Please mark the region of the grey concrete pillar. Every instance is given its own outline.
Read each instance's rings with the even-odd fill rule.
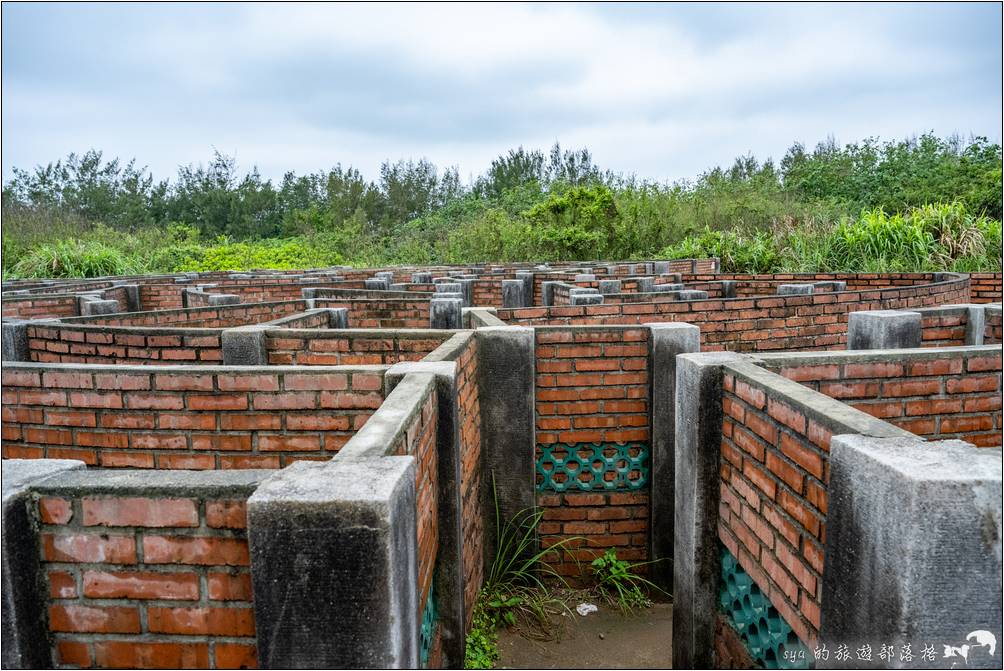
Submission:
[[[436,596],[439,613],[438,619],[443,645],[443,668],[462,668],[465,656],[465,580],[463,560],[463,535],[462,531],[460,403],[456,363],[451,361],[433,362],[404,362],[393,365],[385,374],[385,381],[391,390],[408,373],[428,373],[435,377],[437,387],[438,417],[436,445],[438,485],[438,551],[436,569]]]
[[[458,281],[460,287],[460,291],[462,295],[463,303],[464,307],[470,307],[474,305],[474,284],[477,280],[469,277]]]
[[[524,307],[524,300],[525,294],[523,280],[502,280],[502,308],[517,308]]]
[[[139,311],[141,308],[139,286],[135,284],[128,284],[124,282],[114,282],[112,286],[124,289],[126,293],[127,311],[132,312]]]
[[[542,299],[543,306],[553,306],[553,294],[555,286],[563,283],[559,281],[545,281],[541,283]]]
[[[221,343],[224,365],[259,366],[268,365],[266,342],[266,335],[269,327],[261,325],[250,325],[225,329],[221,333]]]
[[[388,284],[393,282],[394,275],[393,271],[381,271],[374,273],[374,278],[387,280]]]
[[[0,517],[2,529],[2,644],[2,668],[10,669],[53,668],[45,607],[48,597],[41,589],[42,581],[39,562],[40,548],[31,492],[32,486],[58,473],[86,467],[82,461],[43,459],[4,459],[2,487],[2,510]]]
[[[650,576],[655,584],[669,594],[673,589],[673,559],[675,511],[675,455],[674,451],[676,424],[676,359],[678,355],[700,351],[700,331],[697,326],[684,323],[657,323],[646,325],[650,329],[649,348],[649,365],[651,385],[650,398],[651,430],[652,430],[650,472],[650,536],[649,559],[658,562],[653,564]]]
[[[736,288],[736,280],[722,280],[721,285],[722,297],[730,299],[737,297]]]
[[[830,448],[830,472],[820,637],[832,649],[843,643],[852,649],[880,641],[898,648],[909,643],[915,653],[930,643],[936,643],[938,659],[946,667],[952,662],[968,668],[1000,668],[1002,633],[1002,561],[1001,556],[1002,463],[1000,450],[978,449],[960,440],[929,442],[913,438],[873,438],[857,435],[833,436]],[[972,632],[991,632],[998,644],[993,657],[980,639],[966,638]],[[943,646],[960,647],[968,645],[968,657],[942,658]],[[912,669],[915,665],[896,657],[887,666]],[[820,667],[842,664],[832,660],[819,660]]]
[[[78,302],[80,315],[85,316],[90,316],[110,314],[116,314],[119,310],[119,306],[117,301],[96,299],[89,296],[81,296]]]
[[[977,304],[966,304],[967,313],[967,320],[965,342],[967,346],[976,346],[983,345],[985,334],[985,306]]]
[[[29,356],[27,330],[27,322],[19,320],[5,320],[2,324],[2,361],[29,361]]]
[[[301,289],[301,297],[306,300],[316,299],[318,289],[314,287],[306,287]]]
[[[649,293],[654,291],[655,281],[654,277],[639,277],[637,280],[637,291],[640,293]]]
[[[592,293],[588,294],[574,294],[570,296],[570,304],[573,306],[590,305],[598,305],[603,303],[603,295],[596,293]]]
[[[619,294],[622,290],[622,283],[620,280],[612,279],[603,279],[598,282],[598,289],[599,293],[604,295],[611,294]]]
[[[210,294],[208,297],[208,304],[211,306],[219,306],[240,304],[241,302],[240,296],[232,294]]]
[[[593,274],[576,274],[574,277],[574,282],[591,282],[596,281],[596,276]]]
[[[328,328],[333,329],[345,329],[349,328],[348,313],[348,308],[328,308],[329,319]]]
[[[813,293],[815,285],[806,283],[794,283],[790,284],[782,284],[777,287],[777,295],[809,295]]]
[[[432,279],[432,276],[431,272],[416,272],[412,274],[411,283],[426,284],[431,283]]]
[[[479,375],[478,381],[481,417],[483,505],[486,516],[484,541],[486,569],[490,567],[498,542],[495,524],[496,496],[500,520],[511,520],[519,511],[533,509],[535,504],[535,333],[533,328],[508,326],[480,328],[476,331]]]
[[[248,500],[248,531],[259,664],[264,668],[415,668],[419,667],[415,461],[412,456],[392,456],[372,459],[337,459],[324,463],[297,462],[267,478]]]
[[[435,285],[435,293],[461,293],[461,284],[455,282],[451,282],[447,283],[439,283]]]
[[[444,298],[436,297],[430,300],[430,327],[434,329],[459,329],[463,328],[462,317],[462,300],[459,298]]]
[[[663,275],[669,272],[670,265],[670,261],[657,261],[653,263],[653,273],[657,275]]]
[[[742,356],[734,352],[700,354],[686,354],[676,357],[675,478],[674,545],[673,668],[712,668],[720,565],[717,528],[720,493],[719,472],[722,417],[722,364],[742,361]]]
[[[534,303],[534,273],[527,270],[518,270],[515,277],[523,282],[523,307],[531,307]]]
[[[921,314],[917,312],[888,310],[850,312],[848,316],[848,350],[913,348],[921,347]]]
[[[365,290],[389,290],[390,284],[388,280],[381,278],[368,278],[364,280]]]

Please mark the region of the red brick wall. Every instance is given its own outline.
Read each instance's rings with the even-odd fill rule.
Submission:
[[[140,304],[143,310],[164,310],[179,309],[183,307],[182,298],[182,293],[185,288],[192,288],[184,283],[170,283],[168,284],[141,284],[139,288]]]
[[[161,368],[80,366],[60,369],[29,364],[6,365],[3,372],[3,458],[77,458],[92,466],[166,469],[278,468],[300,459],[326,459],[333,456],[383,401],[383,370],[305,368],[298,371],[264,368],[235,372],[220,368],[197,372]]]
[[[79,315],[78,298],[74,295],[47,295],[37,296],[2,298],[2,317],[10,317],[24,319],[56,318]]]
[[[940,314],[934,314],[922,313],[921,328],[921,347],[945,347],[966,346],[966,330],[968,322],[968,308],[959,308]]]
[[[247,303],[227,306],[195,307],[184,309],[131,313],[124,315],[87,317],[66,321],[71,324],[103,325],[114,326],[144,326],[167,325],[213,328],[234,327],[265,322],[302,312],[306,309],[306,302],[301,300],[265,303]]]
[[[449,331],[426,331],[421,334],[405,331],[366,331],[320,330],[316,332],[283,329],[270,332],[265,340],[269,363],[275,365],[295,364],[300,365],[336,365],[391,364],[403,361],[418,361],[441,345],[451,335]]]
[[[536,328],[536,371],[537,459],[541,456],[543,447],[562,444],[595,443],[615,444],[640,443],[647,446],[650,439],[649,406],[648,329],[615,327],[577,328]],[[573,542],[574,552],[552,556],[550,562],[560,574],[572,576],[588,570],[588,561],[580,568],[573,559],[590,560],[609,547],[616,547],[620,559],[641,560],[646,558],[648,526],[648,487],[640,489],[538,491],[537,504],[545,509],[539,530],[544,548],[560,540],[578,536],[585,540]]]
[[[1004,323],[1002,323],[1002,314],[999,308],[993,311],[988,309],[984,311],[985,320],[984,333],[984,344],[1001,344],[1004,339]]]
[[[804,296],[774,296],[758,298],[714,299],[684,302],[606,304],[585,306],[543,307],[498,310],[498,317],[507,323],[520,325],[569,324],[638,324],[675,321],[693,323],[701,328],[702,351],[730,350],[749,351],[820,349],[842,349],[846,346],[847,314],[850,310],[903,309],[963,302],[969,300],[966,279],[936,284],[827,293]],[[897,276],[885,282],[920,280]]]
[[[820,623],[821,583],[823,567],[830,431],[783,402],[768,400],[763,387],[738,379],[726,369],[723,379],[723,418],[721,452],[721,498],[718,529],[720,539],[805,644],[811,647],[817,640]]]
[[[430,301],[428,297],[419,299],[316,299],[315,306],[319,308],[347,308],[349,324],[353,328],[430,328]]]
[[[206,329],[201,333],[192,329],[118,328],[70,324],[52,324],[44,326],[28,326],[28,353],[30,361],[52,363],[156,364],[220,364],[222,360],[220,329]]]
[[[851,360],[822,364],[799,365],[790,363],[778,368],[780,374],[869,414],[930,440],[958,438],[982,447],[1002,445],[1001,351],[992,347],[959,351],[946,351],[915,357],[855,362]]]
[[[1002,283],[1004,283],[1004,274],[999,273],[974,273],[970,274],[971,291],[971,302],[976,303],[999,303],[1002,299]]]
[[[478,306],[502,306],[502,300],[501,279],[478,279],[473,282],[472,299],[473,305]]]
[[[54,664],[62,668],[257,668],[255,630],[246,528],[245,495],[204,499],[183,494],[136,496],[42,494],[36,499],[42,546],[41,566],[47,597],[47,618],[52,640]]]
[[[436,444],[438,413],[438,399],[435,387],[421,402],[421,409],[414,416],[404,435],[387,453],[414,456],[416,461],[416,514],[418,557],[418,616],[419,622],[432,585],[438,550],[438,468]]]

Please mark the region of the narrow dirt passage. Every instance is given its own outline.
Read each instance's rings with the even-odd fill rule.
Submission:
[[[593,668],[670,668],[672,663],[672,604],[656,603],[651,607],[631,615],[624,615],[615,608],[599,604],[599,611],[583,617],[573,612],[565,626],[560,640],[542,642],[529,640],[512,631],[504,629],[499,632],[499,646],[500,658],[496,668],[522,669]]]

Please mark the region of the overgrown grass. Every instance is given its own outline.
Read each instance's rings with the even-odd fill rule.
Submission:
[[[651,606],[650,592],[664,593],[661,589],[638,572],[638,568],[655,563],[659,560],[644,562],[631,562],[619,559],[614,548],[610,548],[590,563],[597,582],[595,591],[599,596],[625,613]]]

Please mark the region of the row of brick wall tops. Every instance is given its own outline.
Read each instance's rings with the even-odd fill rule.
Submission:
[[[720,502],[717,525],[719,538],[803,643],[812,648],[818,640],[826,534],[829,471],[828,454],[832,435],[859,434],[880,437],[907,437],[910,433],[746,361],[723,365],[720,470]]]
[[[348,322],[355,328],[402,328],[421,329],[428,328],[430,323],[430,298],[425,297],[416,299],[316,299],[315,308],[348,308]]]
[[[313,329],[269,329],[265,341],[269,365],[329,365],[392,364],[401,361],[418,361],[438,347],[452,335],[451,331],[427,329],[404,330],[382,329]]]
[[[1002,446],[1002,354],[999,346],[983,346],[930,349],[765,355],[759,359],[763,366],[803,385],[929,440],[958,438],[981,447]]]
[[[50,477],[35,487],[33,508],[39,529],[41,550],[40,566],[53,663],[60,668],[257,668],[255,628],[246,526],[245,501],[268,471],[192,472],[80,470]]]
[[[382,404],[385,366],[273,367],[245,368],[173,366],[117,366],[19,363],[5,362],[2,379],[3,458],[68,458],[106,467],[177,469],[279,468],[300,459],[330,459]]]
[[[191,325],[197,325],[201,327],[229,327],[260,323],[275,319],[284,315],[290,315],[303,312],[308,304],[302,299],[297,300],[250,303],[220,306],[183,308],[168,310],[155,310],[120,314],[69,318],[60,321],[66,324],[81,324],[115,326]]]
[[[50,295],[7,297],[2,298],[2,317],[7,318],[32,319],[55,318],[79,315],[79,300],[76,294],[57,294]]]
[[[430,363],[449,361],[456,363],[456,369],[460,441],[460,486],[465,610],[466,616],[465,629],[470,627],[479,590],[484,580],[484,511],[482,505],[481,434],[481,411],[478,387],[478,363],[477,340],[472,332],[458,332],[421,360]]]
[[[852,311],[884,309],[904,309],[964,302],[968,301],[968,278],[962,276],[948,281],[911,286],[827,293],[804,296],[773,296],[758,298],[716,299],[677,302],[500,309],[497,315],[505,322],[515,325],[602,324],[638,324],[673,321],[688,322],[701,327],[702,351],[722,350],[747,351],[820,349],[842,348],[846,345],[847,313]]]
[[[564,546],[568,552],[556,552],[547,560],[559,574],[578,580],[589,571],[589,561],[613,546],[619,558],[634,561],[647,559],[650,450],[649,378],[649,330],[645,328],[588,326],[584,327],[540,327],[536,329],[536,426],[537,502],[544,510],[539,530],[543,548],[576,537]],[[596,464],[601,465],[595,473],[589,469]]]

